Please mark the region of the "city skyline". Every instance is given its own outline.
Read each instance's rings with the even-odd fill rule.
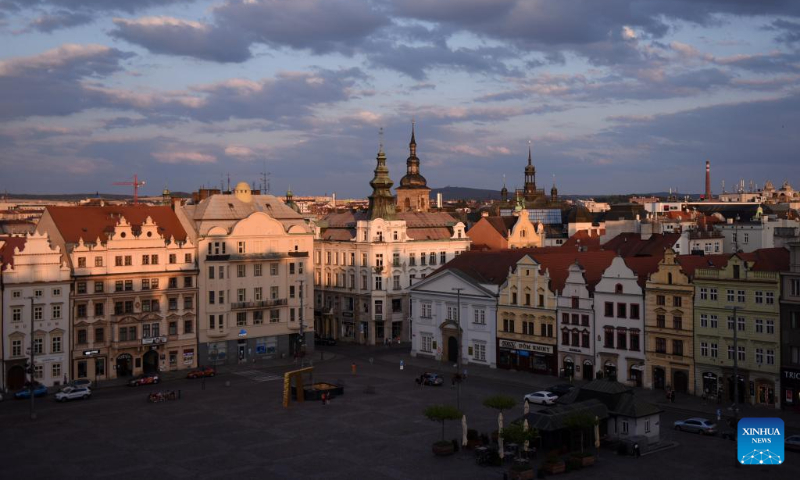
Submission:
[[[271,171],[272,194],[282,194],[290,185],[296,194],[336,193],[342,197],[366,197],[378,147],[378,128],[383,127],[389,174],[396,183],[405,172],[412,117],[415,121],[420,168],[430,187],[456,186],[501,189],[504,174],[509,188],[521,187],[530,139],[539,188],[549,188],[554,178],[561,194],[601,194],[677,190],[693,193],[703,192],[705,160],[711,161],[712,191],[719,194],[722,179],[730,190],[738,180],[797,182],[795,165],[800,135],[794,134],[799,118],[800,5],[789,1],[760,2],[616,1],[597,6],[592,2],[536,2],[484,0],[425,2],[421,0],[370,1],[176,0],[131,2],[86,0],[5,1],[0,4],[0,35],[6,47],[0,56],[0,144],[4,174],[0,189],[14,193],[129,192],[129,188],[110,185],[138,175],[148,182],[140,194],[155,195],[163,188],[186,191],[219,184],[221,176],[258,183],[262,170]]]

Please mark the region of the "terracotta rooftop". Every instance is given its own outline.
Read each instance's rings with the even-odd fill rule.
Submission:
[[[578,231],[565,242],[561,246],[564,248],[575,248],[579,246],[587,248],[589,250],[600,250],[600,236],[606,232],[601,228],[599,234],[589,235],[589,231],[583,230]]]
[[[505,238],[508,238],[509,233],[518,220],[518,217],[510,217],[506,216],[502,217],[496,216],[491,216],[481,219],[488,223],[499,233]]]
[[[605,250],[610,250],[619,253],[622,257],[641,256],[662,256],[665,249],[673,246],[680,238],[680,233],[654,234],[646,240],[642,240],[640,234],[636,233],[623,233],[605,243],[602,247]]]
[[[760,271],[781,272],[788,271],[790,267],[790,252],[785,248],[767,248],[760,249],[750,253],[738,253],[739,257],[749,262],[755,262],[750,269]]]
[[[703,269],[710,268],[723,268],[727,265],[730,254],[721,254],[719,255],[680,255],[676,257],[677,264],[680,264],[682,271],[688,276],[693,277],[696,269],[699,268]]]
[[[569,272],[569,267],[576,262],[584,269],[584,277],[587,283],[588,290],[592,291],[601,278],[603,273],[611,263],[616,254],[611,251],[595,251],[581,252],[574,251],[565,253],[532,253],[531,256],[542,265],[542,270],[548,270],[551,280],[550,290],[554,292],[561,292],[565,285]]]
[[[167,240],[172,236],[177,241],[185,241],[187,235],[178,218],[169,206],[123,205],[115,206],[48,206],[46,209],[67,244],[77,244],[81,238],[87,243],[94,243],[97,238],[104,242],[108,240],[108,235],[113,232],[116,225],[122,216],[132,225],[134,233],[138,234],[141,225],[149,215],[158,227],[159,233]]]
[[[407,212],[397,214],[396,219],[406,221],[407,235],[413,240],[439,240],[451,238],[453,234],[452,227],[459,221],[447,213],[438,212],[430,213]],[[323,240],[342,241],[348,241],[355,237],[355,229],[359,220],[369,220],[367,213],[349,211],[332,213],[324,217],[320,223],[322,230],[321,236]]]
[[[26,241],[26,236],[0,236],[0,242],[4,242],[0,249],[0,270],[4,270],[7,265],[14,266],[14,252],[15,248],[19,248],[21,252],[24,248]]]

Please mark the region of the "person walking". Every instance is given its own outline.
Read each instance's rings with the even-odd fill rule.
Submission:
[[[324,407],[326,404],[326,397],[327,393],[323,392],[321,395],[321,400]]]
[[[670,402],[673,403],[675,402],[675,399],[676,395],[675,390],[672,390],[670,393]]]
[[[640,456],[640,451],[638,442],[634,444],[634,454],[635,458],[639,458]]]

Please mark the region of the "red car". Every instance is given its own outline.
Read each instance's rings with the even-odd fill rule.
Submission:
[[[146,373],[138,376],[132,379],[128,382],[128,386],[137,386],[153,384],[158,384],[160,381],[160,376],[156,373]]]
[[[205,366],[199,366],[199,367],[188,372],[187,377],[190,379],[206,377],[211,377],[215,376],[216,372],[213,367]]]

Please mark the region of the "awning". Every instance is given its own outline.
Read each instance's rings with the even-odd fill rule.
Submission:
[[[640,365],[633,365],[630,367],[632,370],[643,371],[645,370],[645,366],[642,364],[638,364]]]

